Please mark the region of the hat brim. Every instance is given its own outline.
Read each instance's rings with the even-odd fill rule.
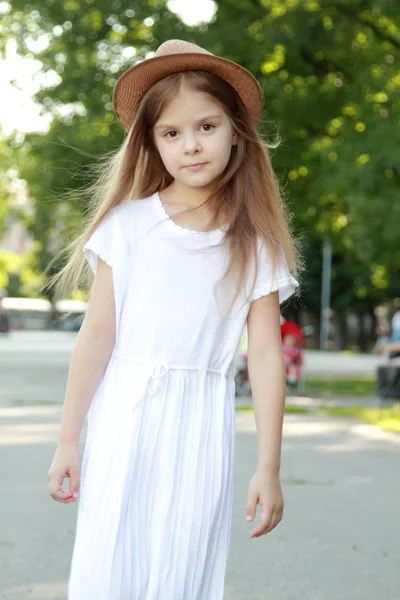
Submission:
[[[207,53],[196,53],[191,52],[171,54],[147,59],[131,67],[120,76],[114,88],[113,97],[114,112],[127,132],[133,121],[135,112],[140,101],[146,91],[158,81],[172,74],[184,71],[200,70],[213,73],[222,78],[235,89],[251,116],[257,120],[260,118],[262,109],[262,98],[261,89],[255,77],[248,71],[236,63]]]

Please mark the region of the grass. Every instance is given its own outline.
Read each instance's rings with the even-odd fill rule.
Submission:
[[[325,414],[333,416],[338,416],[353,417],[386,430],[400,434],[400,405],[396,405],[388,408],[369,408],[356,406],[340,407],[332,407],[325,409],[317,409],[315,414]]]
[[[306,414],[310,414],[318,416],[327,416],[352,417],[389,431],[400,434],[400,404],[385,408],[370,408],[355,406],[320,408],[311,408],[299,406],[285,405],[285,413]],[[253,410],[253,406],[247,406],[242,408],[238,408],[238,410]]]
[[[306,394],[310,396],[319,396],[323,397],[339,395],[360,396],[371,396],[375,394],[376,388],[376,379],[374,375],[369,376],[362,376],[344,379],[342,378],[329,377],[316,379],[312,378],[306,378],[305,385]]]

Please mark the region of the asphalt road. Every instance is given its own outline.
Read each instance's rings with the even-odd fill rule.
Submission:
[[[70,358],[76,338],[76,334],[67,332],[43,332],[28,331],[13,333],[9,336],[0,336],[0,406],[35,404],[46,402],[63,402]],[[381,362],[381,357],[374,355],[350,355],[341,353],[306,351],[305,356],[305,375],[322,376],[331,374],[354,375],[375,373],[377,365]]]
[[[285,418],[282,471],[285,503],[284,521],[270,534],[254,541],[248,536],[251,526],[244,519],[248,483],[255,467],[257,444],[253,412],[236,413],[236,450],[232,536],[227,572],[225,600],[398,600],[400,584],[400,480],[399,475],[400,437],[351,420],[287,414]],[[0,600],[58,600],[66,598],[66,588],[75,527],[76,505],[60,505],[51,500],[47,491],[47,472],[55,449],[69,361],[76,334],[49,332],[22,332],[0,340]],[[306,368],[309,374],[341,373],[346,374],[373,373],[379,359],[370,356],[306,353]]]
[[[247,487],[256,462],[256,436],[253,412],[237,412],[233,526],[226,580],[225,600],[399,600],[400,533],[400,482],[399,475],[400,437],[351,420],[292,415],[285,416],[282,473],[285,502],[284,520],[271,534],[258,539],[249,538],[250,525],[244,522]],[[66,598],[66,587],[75,526],[76,505],[61,505],[51,500],[47,492],[46,473],[55,449],[61,405],[0,408],[0,566],[0,600],[60,600]]]

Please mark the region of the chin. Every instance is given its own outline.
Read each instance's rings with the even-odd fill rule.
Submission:
[[[197,188],[206,188],[212,185],[213,184],[213,180],[209,181],[197,182],[186,182],[186,184],[188,187]]]
[[[178,180],[183,184],[189,187],[198,188],[211,186],[215,181],[218,176],[217,174],[216,176],[210,177],[211,176],[205,177],[200,176],[198,177],[193,177],[181,179]]]

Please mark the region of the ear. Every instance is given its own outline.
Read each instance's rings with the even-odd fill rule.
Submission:
[[[238,143],[237,136],[236,132],[233,132],[232,137],[232,146],[237,146]]]

